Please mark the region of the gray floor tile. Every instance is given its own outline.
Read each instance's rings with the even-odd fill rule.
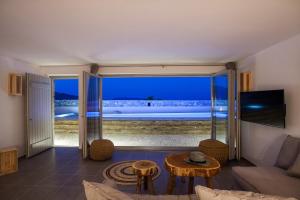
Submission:
[[[41,186],[55,186],[60,187],[64,185],[70,178],[71,180],[71,176],[73,175],[59,174],[54,174],[50,176],[45,178],[45,179],[38,184]]]
[[[60,188],[58,192],[54,195],[46,199],[49,200],[73,200],[79,197],[79,196],[83,196],[81,195],[83,192],[83,188],[79,186],[75,187],[66,186],[61,188]]]
[[[54,197],[61,188],[62,187],[43,187],[37,186],[39,187],[31,187],[27,192],[22,195],[20,195],[19,199],[22,200],[35,200],[33,199],[40,200],[46,200],[50,198]]]
[[[29,187],[13,186],[3,185],[1,186],[0,187],[0,198],[4,200],[16,200],[28,191],[31,189]]]
[[[28,199],[32,200],[39,199],[45,200],[60,199],[85,200],[84,191],[82,185],[83,180],[98,182],[102,182],[103,178],[102,173],[105,168],[112,163],[127,160],[132,160],[147,159],[155,161],[161,168],[162,172],[159,178],[154,181],[154,185],[157,193],[161,194],[165,194],[168,177],[168,173],[164,168],[164,157],[173,152],[167,151],[116,151],[112,159],[105,161],[100,161],[82,160],[81,153],[77,148],[53,148],[29,159],[23,158],[19,159],[19,171],[16,173],[0,177],[0,200],[11,200],[20,199],[24,200]],[[220,174],[215,177],[214,182],[215,187],[221,189],[240,189],[235,184],[231,172],[231,167],[237,165],[249,166],[250,165],[247,161],[237,162],[232,161],[223,169]],[[187,185],[178,180],[174,192],[176,194],[186,194],[187,189]],[[135,192],[135,185],[131,186],[118,186],[123,191],[133,193]],[[195,184],[204,184],[204,180],[200,178],[195,178]]]

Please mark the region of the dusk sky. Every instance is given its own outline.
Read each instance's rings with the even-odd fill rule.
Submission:
[[[55,92],[64,93],[76,96],[78,96],[78,79],[55,79],[54,82],[55,88]]]
[[[201,100],[210,99],[210,77],[142,77],[136,78],[130,77],[132,78],[103,78],[103,99],[106,100],[118,99],[123,98],[128,99],[132,99],[136,98],[141,99],[145,99],[150,96],[152,96],[156,99],[169,100]],[[78,96],[78,79],[67,79],[65,80],[55,80],[55,86],[56,92],[65,93]]]
[[[126,97],[127,98],[132,99],[136,98],[145,99],[150,96],[154,96],[154,99],[171,100],[189,100],[206,99],[210,99],[210,78],[208,77],[168,77],[144,77],[142,78],[104,78],[103,83],[103,99],[105,100],[122,98]]]

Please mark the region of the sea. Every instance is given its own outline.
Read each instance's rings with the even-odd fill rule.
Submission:
[[[104,120],[211,120],[212,116],[223,118],[227,117],[227,100],[219,100],[215,102],[215,106],[212,111],[211,100],[102,100],[102,109],[100,112],[99,108],[101,104],[98,102],[90,102],[86,107],[87,112],[81,116],[94,117],[102,116]],[[74,120],[78,119],[79,113],[79,107],[78,100],[55,100],[55,120]]]

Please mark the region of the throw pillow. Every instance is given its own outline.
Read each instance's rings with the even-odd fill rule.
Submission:
[[[287,173],[288,175],[300,178],[300,153],[299,153],[293,165],[288,169]]]
[[[85,193],[87,200],[131,200],[133,199],[126,194],[109,186],[105,184],[92,182],[83,181],[84,189],[85,189]]]
[[[261,194],[257,193],[250,192],[244,191],[237,191],[223,190],[219,190],[215,189],[215,190],[205,187],[201,186],[196,186],[195,189],[197,195],[199,200],[297,200],[294,198],[288,198]]]
[[[104,179],[102,182],[102,184],[104,184],[111,187],[111,188],[118,189],[117,185],[115,181],[110,179]]]
[[[296,158],[299,152],[300,143],[300,139],[291,136],[287,136],[282,146],[276,162],[275,166],[285,169],[287,169],[292,165]]]

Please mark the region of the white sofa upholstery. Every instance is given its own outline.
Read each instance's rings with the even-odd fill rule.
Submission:
[[[293,177],[287,175],[285,170],[275,167],[233,167],[233,174],[239,185],[244,189],[250,191],[273,195],[277,195],[289,197],[294,197],[300,199],[300,179]]]
[[[300,199],[300,178],[293,177],[288,175],[287,172],[288,168],[292,166],[296,159],[298,154],[300,154],[300,139],[295,137],[287,136],[281,147],[280,153],[276,156],[278,157],[276,161],[274,159],[274,166],[268,166],[246,167],[233,167],[232,169],[233,175],[240,186],[244,189],[250,191],[273,195],[277,195],[289,197],[294,197]]]
[[[122,192],[116,189],[109,185],[101,183],[95,183],[91,182],[83,181],[83,183],[87,200],[297,200],[293,198],[287,198],[276,196],[265,195],[251,192],[240,191],[220,190],[215,190],[202,186],[196,186],[195,188],[196,194],[188,195],[156,195],[134,194],[130,194]]]

